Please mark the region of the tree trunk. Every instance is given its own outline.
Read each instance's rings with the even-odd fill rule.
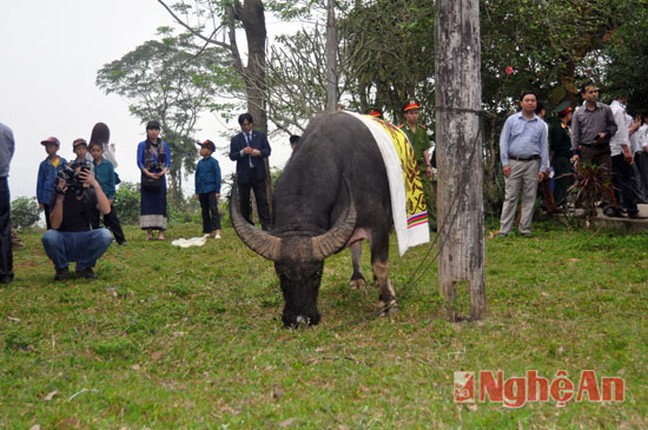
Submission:
[[[480,129],[481,88],[480,60],[479,0],[437,0],[436,37],[436,113],[437,165],[439,170],[437,202],[439,226],[439,284],[444,297],[447,314],[451,322],[459,318],[455,304],[457,286],[461,284],[468,285],[470,293],[470,318],[474,320],[483,318],[486,311],[484,272],[484,235],[482,141]]]
[[[262,0],[244,0],[242,7],[237,9],[242,24],[246,34],[248,49],[248,64],[245,69],[244,78],[246,87],[248,111],[253,117],[255,128],[267,132],[267,113],[266,96],[267,92],[266,71],[266,49],[267,34],[265,22],[264,8]],[[270,172],[269,159],[265,158],[264,162],[267,173],[266,180],[266,193],[269,210],[272,211],[272,184]]]
[[[336,111],[338,102],[337,91],[337,38],[335,16],[335,2],[332,0],[328,0],[327,27],[326,35],[327,81],[327,100],[326,111]]]

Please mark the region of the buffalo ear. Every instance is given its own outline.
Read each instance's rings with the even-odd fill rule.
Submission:
[[[235,178],[232,188],[232,195],[230,203],[230,214],[233,226],[237,234],[242,241],[247,246],[253,251],[267,259],[274,261],[280,258],[281,239],[253,226],[247,222],[241,213],[239,205],[237,179]]]
[[[331,229],[324,234],[316,236],[311,239],[312,243],[312,253],[313,257],[319,260],[323,260],[327,257],[341,250],[347,243],[355,228],[357,214],[349,180],[345,177],[343,181],[348,203],[344,212],[340,215]]]

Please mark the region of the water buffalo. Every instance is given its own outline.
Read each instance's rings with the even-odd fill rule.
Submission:
[[[389,274],[389,234],[392,223],[392,211],[387,174],[380,152],[370,131],[358,118],[343,112],[321,113],[312,119],[277,183],[273,197],[273,225],[267,233],[246,222],[240,213],[235,186],[230,210],[234,228],[244,243],[255,252],[274,262],[285,301],[282,319],[285,326],[314,325],[321,319],[316,304],[325,258],[348,246],[352,249],[353,272],[350,281],[352,287],[364,287],[365,281],[360,265],[362,239],[369,239],[372,269],[383,312],[390,313],[398,310]]]

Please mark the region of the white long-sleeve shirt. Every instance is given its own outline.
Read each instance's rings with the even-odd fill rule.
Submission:
[[[631,124],[628,124],[626,117],[626,107],[617,100],[614,100],[610,105],[617,128],[617,132],[610,138],[610,144],[611,156],[619,155],[623,153],[622,146],[625,146],[631,149],[630,144],[628,129]]]

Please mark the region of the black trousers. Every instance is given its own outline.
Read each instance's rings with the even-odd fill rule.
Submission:
[[[43,204],[44,215],[46,223],[46,228],[47,230],[51,229],[50,218],[50,212],[51,212],[49,204]]]
[[[247,183],[238,183],[238,189],[240,197],[240,209],[243,216],[249,223],[253,224],[251,217],[250,191],[253,190],[258,212],[259,219],[263,230],[268,230],[270,225],[270,215],[266,192],[265,180],[258,180],[255,171],[251,169],[250,176],[250,181]]]
[[[13,259],[11,237],[10,206],[10,193],[8,185],[7,176],[0,179],[0,284],[7,284],[12,281],[14,277],[13,266]]]
[[[111,203],[111,212],[107,215],[103,215],[103,220],[104,226],[112,232],[114,237],[116,241],[120,244],[126,241],[126,239],[116,212],[114,207]],[[91,224],[93,229],[99,228],[100,226],[101,213],[97,210],[94,211],[92,220]]]
[[[199,194],[199,200],[201,208],[201,212],[203,225],[203,234],[208,234],[220,229],[221,229],[220,214],[219,216],[217,200],[214,192],[210,193]]]
[[[648,201],[648,152],[644,151],[640,151],[635,154],[635,162],[639,171],[640,176],[640,180],[645,194],[645,197]]]
[[[626,162],[623,153],[612,157],[612,161],[613,181],[617,200],[621,197],[624,206],[627,210],[629,214],[638,214],[638,209],[633,189],[632,180],[633,175],[631,165]]]

